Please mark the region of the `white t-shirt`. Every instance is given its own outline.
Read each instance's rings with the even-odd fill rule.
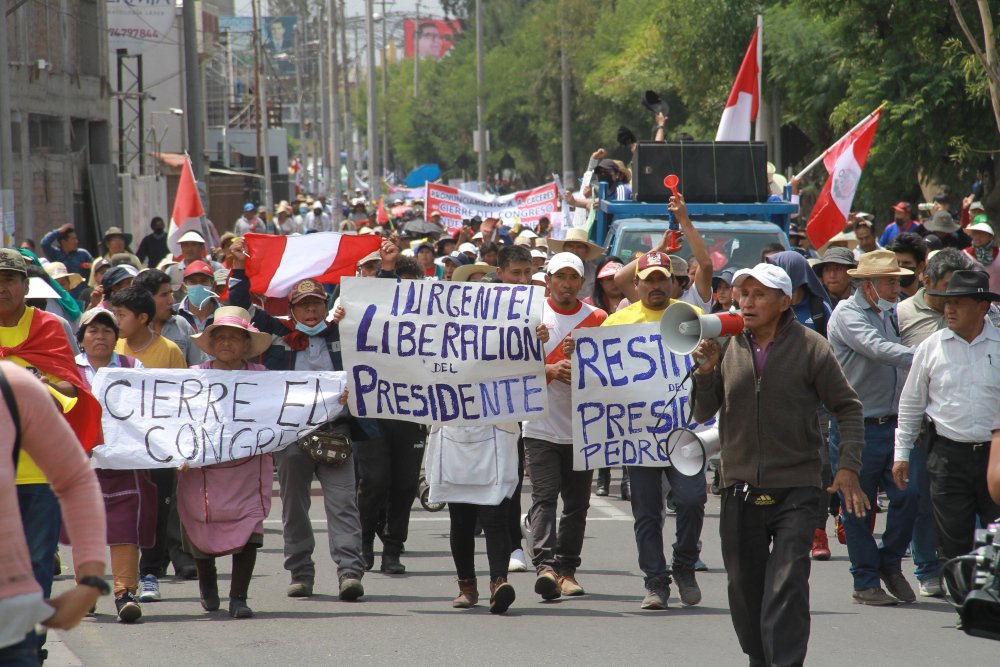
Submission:
[[[552,380],[547,387],[548,413],[546,418],[524,422],[523,436],[560,444],[572,444],[573,440],[571,416],[571,386],[558,380]],[[542,323],[549,328],[549,341],[545,344],[546,364],[553,364],[565,358],[562,345],[563,341],[572,330],[583,327],[597,327],[607,318],[607,314],[597,307],[579,302],[577,309],[569,313],[560,312],[552,304],[551,299],[547,299],[542,313]]]

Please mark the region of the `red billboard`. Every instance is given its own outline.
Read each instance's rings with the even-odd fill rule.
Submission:
[[[451,49],[454,36],[460,32],[461,26],[460,22],[455,20],[431,19],[404,19],[404,54],[406,58],[412,58],[416,52],[421,59],[427,58],[440,59]]]

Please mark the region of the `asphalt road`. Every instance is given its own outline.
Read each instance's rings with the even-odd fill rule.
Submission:
[[[353,604],[336,598],[336,570],[324,547],[317,555],[316,595],[306,600],[285,597],[288,578],[283,568],[279,501],[276,497],[250,591],[254,619],[231,620],[225,612],[205,613],[199,606],[196,581],[161,580],[162,602],[143,604],[144,618],[135,626],[117,623],[111,599],[101,599],[96,617],[85,619],[77,629],[51,637],[51,666],[213,666],[346,664],[355,665],[431,665],[454,664],[499,665],[621,665],[655,663],[671,665],[746,665],[730,623],[718,536],[719,499],[710,495],[703,538],[703,558],[711,571],[697,574],[704,600],[696,607],[682,607],[673,590],[668,611],[640,611],[643,593],[628,504],[614,497],[593,498],[579,579],[588,592],[583,597],[544,602],[532,592],[533,574],[511,574],[518,598],[506,616],[492,616],[484,603],[472,610],[452,610],[450,600],[458,592],[449,549],[447,512],[427,513],[415,503],[405,561],[407,575],[390,577],[373,571],[364,578],[366,597]],[[811,581],[812,628],[807,664],[839,666],[999,665],[1000,642],[969,637],[954,627],[957,616],[945,601],[920,598],[917,604],[882,609],[852,604],[846,547],[832,542],[833,560],[813,565]],[[489,590],[484,544],[479,540],[480,591]],[[320,543],[326,546],[321,504],[314,503],[312,514]],[[218,563],[223,596],[230,562],[224,558]],[[72,583],[65,574],[56,581],[56,592]],[[667,519],[667,545],[672,542],[673,519]],[[903,568],[915,588],[910,561]]]

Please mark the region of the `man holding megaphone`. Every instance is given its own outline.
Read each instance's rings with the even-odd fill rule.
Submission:
[[[722,498],[720,529],[731,616],[736,634],[752,665],[804,664],[810,627],[808,581],[810,570],[809,551],[813,536],[821,486],[817,409],[821,401],[839,421],[841,432],[841,464],[828,493],[843,492],[846,511],[863,517],[870,505],[858,482],[864,438],[862,405],[843,372],[828,342],[819,334],[799,324],[791,309],[792,283],[787,273],[776,265],[762,264],[736,272],[733,285],[741,290],[740,306],[747,330],[733,338],[724,355],[717,341],[708,337],[700,342],[693,356],[701,362],[694,374],[693,419],[702,423],[719,412],[722,472]]]

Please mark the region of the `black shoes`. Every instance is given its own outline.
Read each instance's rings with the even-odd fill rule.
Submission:
[[[247,598],[242,596],[235,596],[229,598],[229,616],[233,618],[253,618],[253,612],[248,606],[246,602]]]
[[[405,574],[406,570],[405,566],[400,561],[400,557],[398,553],[393,553],[383,552],[380,570],[383,573],[393,575]]]

